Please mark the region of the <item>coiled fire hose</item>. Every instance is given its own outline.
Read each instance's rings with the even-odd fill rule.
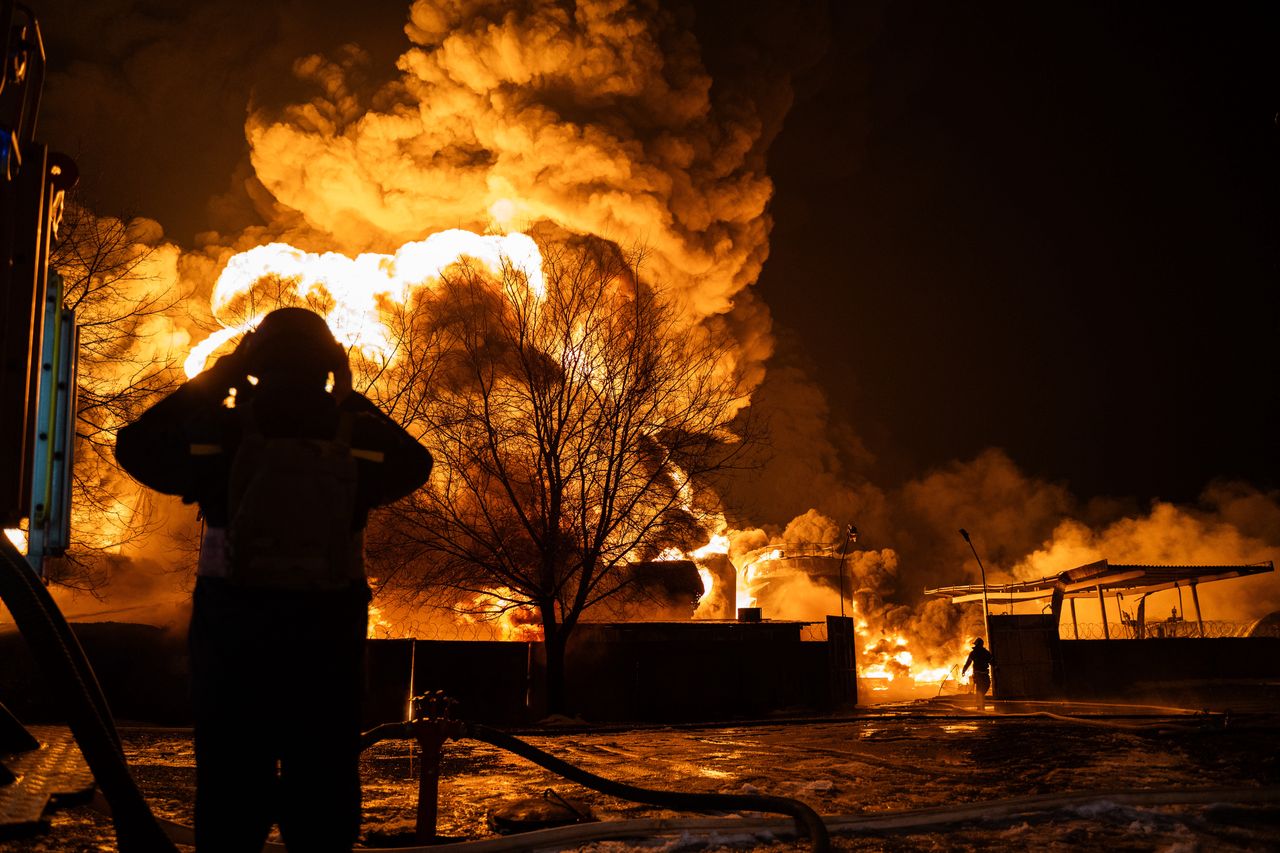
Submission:
[[[486,743],[520,756],[573,782],[620,799],[678,811],[751,811],[788,815],[795,821],[797,833],[808,837],[813,853],[827,853],[830,849],[829,833],[820,815],[801,800],[770,795],[699,793],[644,788],[605,778],[576,766],[513,736],[481,724],[447,719],[424,721],[445,737],[458,739],[466,737]],[[364,735],[360,746],[364,749],[383,739],[413,737],[418,733],[414,722],[380,725]]]
[[[111,810],[121,853],[166,853],[177,850],[162,829],[129,772],[113,720],[102,690],[80,645],[55,602],[7,537],[0,536],[0,599],[6,605],[60,707],[65,709],[70,729]]]
[[[644,788],[604,778],[555,757],[509,734],[475,723],[464,723],[462,727],[464,735],[514,753],[572,781],[610,796],[667,809],[689,811],[755,811],[788,815],[794,819],[798,829],[802,827],[814,853],[827,853],[830,848],[828,830],[818,813],[801,801],[785,797],[749,794],[694,793]]]

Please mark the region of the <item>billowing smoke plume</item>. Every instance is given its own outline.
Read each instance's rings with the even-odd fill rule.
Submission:
[[[1280,559],[1280,495],[1264,493],[1241,483],[1213,483],[1204,491],[1197,506],[1179,506],[1157,500],[1146,513],[1091,526],[1071,517],[1059,523],[1044,544],[1011,567],[1017,577],[1038,577],[1105,558],[1112,564],[1163,565],[1245,565]],[[1199,596],[1205,619],[1250,620],[1280,609],[1280,582],[1273,573],[1200,586]],[[1177,603],[1177,592],[1162,594],[1169,604]]]
[[[280,203],[301,213],[308,224],[335,237],[338,249],[387,249],[445,228],[525,228],[548,222],[573,233],[594,235],[646,249],[648,274],[680,300],[697,320],[731,311],[737,295],[756,280],[768,252],[770,182],[765,174],[763,137],[778,116],[763,117],[753,101],[715,91],[694,36],[677,15],[652,2],[500,3],[483,0],[420,0],[413,5],[406,32],[414,45],[397,63],[402,75],[364,101],[346,83],[363,58],[355,49],[336,59],[311,56],[298,61],[295,71],[321,89],[317,97],[278,113],[254,112],[246,127],[256,176]],[[752,362],[768,354],[767,318],[761,316],[743,337]]]
[[[848,518],[857,522],[867,551],[855,550],[849,565],[876,569],[853,572],[872,595],[869,605],[873,610],[890,601],[909,608],[920,603],[927,587],[977,582],[978,570],[968,546],[957,533],[962,526],[969,530],[992,583],[1043,577],[1103,559],[1115,564],[1166,565],[1244,565],[1280,560],[1280,494],[1263,492],[1243,483],[1212,483],[1193,507],[1157,501],[1144,510],[1122,501],[1100,500],[1082,503],[1063,486],[1027,476],[1001,451],[991,449],[966,462],[954,462],[892,490],[836,486],[832,493],[812,492],[808,498],[819,506],[854,508]],[[1280,609],[1280,576],[1270,573],[1244,579],[1201,585],[1200,599],[1206,618],[1247,622]],[[799,541],[839,545],[844,522],[812,508],[784,525],[744,530],[733,536],[736,553]],[[817,618],[824,610],[801,607],[795,618]],[[1160,594],[1177,606],[1177,591]],[[830,609],[830,591],[818,597]],[[917,612],[925,615],[935,602]],[[1092,612],[1092,602],[1079,605]]]
[[[845,609],[855,620],[859,669],[867,702],[930,695],[956,679],[955,667],[963,660],[971,638],[984,634],[980,607],[921,596],[926,587],[978,582],[977,567],[957,528],[962,523],[970,528],[992,583],[1046,577],[1104,558],[1113,564],[1166,565],[1249,565],[1280,558],[1280,495],[1263,493],[1243,484],[1211,484],[1195,507],[1156,502],[1146,511],[1123,515],[1110,500],[1079,507],[1063,487],[1028,478],[1001,452],[989,449],[970,462],[953,464],[881,495],[874,511],[858,521],[871,545],[846,541],[846,525],[812,508],[784,525],[731,531],[729,556],[740,566],[739,595],[744,584],[769,617],[819,623],[840,610],[840,588],[844,589]],[[1247,631],[1253,621],[1280,609],[1280,577],[1270,573],[1199,585],[1199,611],[1205,621],[1235,623],[1218,630]],[[1162,620],[1175,608],[1182,618],[1194,619],[1195,599],[1174,589],[1153,594],[1146,603],[1147,620]],[[1077,599],[1075,611],[1081,623],[1101,621],[1095,600]],[[850,506],[857,490],[841,487],[835,496],[813,495],[814,500]],[[1135,601],[1109,602],[1108,621],[1117,622],[1116,606],[1134,611]],[[1005,610],[996,598],[993,612]]]
[[[388,251],[446,228],[586,234],[644,249],[646,274],[685,308],[689,322],[723,323],[741,343],[737,361],[758,381],[771,346],[768,309],[748,291],[768,254],[770,184],[763,155],[790,104],[789,74],[822,51],[756,51],[753,39],[819,44],[820,15],[800,4],[775,11],[732,9],[733,48],[717,47],[717,64],[729,72],[715,81],[704,62],[691,7],[681,2],[469,2],[420,0],[412,4],[394,79],[379,81],[388,45],[334,47],[333,33],[302,3],[265,11],[238,0],[166,14],[123,0],[99,13],[54,4],[49,23],[79,59],[50,78],[49,120],[74,133],[88,122],[101,129],[84,157],[89,173],[106,175],[98,187],[133,204],[110,146],[128,138],[128,150],[148,149],[146,191],[168,184],[166,196],[208,200],[210,229],[185,254],[163,241],[157,226],[146,233],[151,265],[165,264],[163,275],[143,275],[127,284],[190,296],[189,303],[155,314],[139,351],[119,354],[119,375],[99,376],[103,389],[127,380],[127,364],[166,364],[209,331],[208,299],[214,280],[231,255],[274,240],[287,240],[308,251]],[[248,102],[247,155],[219,196],[209,180],[227,125]],[[151,531],[161,517],[130,495],[115,508],[117,540]],[[278,80],[290,60],[294,77],[313,92],[305,101]],[[180,153],[201,166],[195,175],[168,166]],[[102,492],[133,493],[103,471]],[[101,452],[108,458],[114,424],[104,424]]]
[[[873,477],[875,460],[853,426],[832,418],[826,392],[785,346],[775,358],[751,405],[767,426],[771,456],[726,489],[729,525],[742,531],[733,539],[739,553],[789,542],[841,543],[845,524],[854,522],[862,534],[855,550],[892,554],[893,571],[879,574],[869,586],[887,602],[911,606],[924,602],[924,589],[978,581],[978,567],[958,530],[968,529],[993,583],[1046,576],[1102,559],[1118,564],[1190,565],[1195,564],[1245,564],[1280,560],[1280,492],[1263,492],[1245,483],[1211,483],[1193,506],[1157,501],[1147,506],[1126,498],[1078,498],[1067,485],[1032,477],[1002,450],[990,448],[967,460],[955,460],[895,486]],[[1207,618],[1248,621],[1280,608],[1280,574],[1201,585],[1200,597]],[[1177,592],[1159,594],[1177,605]]]
[[[401,244],[446,228],[548,228],[593,235],[648,249],[647,271],[681,300],[693,321],[724,322],[737,332],[743,363],[760,367],[772,348],[768,310],[749,289],[768,254],[770,184],[763,156],[789,105],[788,68],[776,66],[778,55],[819,57],[821,50],[768,51],[731,63],[740,80],[714,75],[686,8],[657,2],[420,0],[412,5],[405,44],[335,48],[352,18],[295,1],[266,12],[247,0],[161,10],[123,0],[108,5],[53,2],[44,10],[65,8],[64,22],[85,25],[74,41],[81,60],[51,76],[46,126],[100,128],[103,141],[146,153],[147,184],[204,200],[230,186],[210,207],[214,232],[203,235],[199,252],[159,251],[157,280],[194,291],[195,299],[147,340],[177,342],[199,322],[216,274],[232,253],[281,238],[309,251],[393,251]],[[801,369],[779,365],[756,393],[753,405],[769,424],[775,458],[727,495],[736,554],[786,541],[837,542],[847,521],[857,522],[863,537],[849,561],[863,607],[887,624],[939,637],[961,629],[936,603],[910,611],[925,587],[977,579],[972,557],[956,530],[970,529],[994,580],[1047,574],[1104,557],[1114,562],[1211,563],[1275,559],[1280,548],[1280,501],[1243,485],[1211,485],[1195,508],[1158,503],[1148,508],[1077,500],[1065,486],[1030,477],[996,449],[889,488],[870,481],[871,454],[847,425],[831,424],[825,395]],[[1202,591],[1206,611],[1220,603],[1228,619],[1277,608],[1280,582],[1272,575],[1249,581],[1206,585]],[[251,89],[247,162],[212,179],[208,125],[239,126]],[[136,170],[116,166],[114,155],[91,151],[83,166],[111,175],[126,203]],[[811,23],[802,38],[813,41],[820,15],[798,4],[771,4]],[[314,94],[302,101],[278,82],[289,65]],[[400,55],[394,80],[379,80],[378,56]],[[734,19],[765,21],[755,4],[731,4]],[[800,42],[794,22],[771,30],[773,39]]]

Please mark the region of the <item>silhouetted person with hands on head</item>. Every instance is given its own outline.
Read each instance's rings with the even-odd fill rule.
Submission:
[[[348,851],[357,840],[360,824],[359,737],[369,590],[363,567],[363,534],[370,509],[404,497],[425,483],[432,467],[431,454],[365,397],[353,391],[348,357],[319,315],[298,307],[273,310],[237,348],[118,432],[116,454],[121,466],[144,485],[198,504],[204,525],[190,631],[197,774],[195,825],[197,849],[203,853],[258,852],[276,822],[290,851]]]
[[[985,709],[985,697],[991,686],[990,673],[989,669],[993,662],[993,655],[986,649],[982,638],[976,638],[973,642],[973,647],[962,668],[961,673],[962,678],[972,664],[973,668],[973,681],[976,697],[976,707],[980,710]]]

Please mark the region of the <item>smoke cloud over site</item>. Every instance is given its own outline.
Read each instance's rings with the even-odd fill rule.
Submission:
[[[765,158],[791,104],[790,75],[822,58],[821,14],[802,24],[808,9],[745,13],[762,33],[777,15],[776,37],[805,41],[795,60],[763,59],[773,78],[762,82],[759,67],[721,54],[717,77],[694,28],[702,8],[658,2],[418,0],[401,13],[400,30],[363,45],[309,22],[306,3],[287,4],[274,20],[274,40],[233,22],[254,4],[220,3],[175,18],[126,16],[127,2],[87,17],[89,24],[111,21],[102,44],[91,48],[83,33],[66,37],[84,56],[59,70],[49,82],[51,125],[64,130],[101,114],[104,127],[134,126],[146,139],[85,138],[90,163],[107,164],[112,146],[137,144],[161,155],[156,170],[197,170],[205,225],[178,246],[147,221],[136,224],[139,253],[149,246],[146,287],[184,294],[182,302],[150,320],[145,338],[115,363],[176,363],[217,325],[208,307],[215,280],[232,254],[280,240],[305,252],[384,253],[447,229],[594,236],[645,252],[644,273],[676,301],[691,324],[722,324],[736,335],[736,358],[756,386],[751,407],[768,426],[768,452],[760,467],[743,473],[724,494],[732,557],[789,541],[838,545],[847,522],[857,523],[863,537],[850,556],[851,597],[890,630],[915,632],[933,647],[960,641],[970,626],[939,602],[921,603],[924,588],[976,580],[976,567],[958,528],[970,530],[994,581],[1038,577],[1104,558],[1114,563],[1249,563],[1280,558],[1280,496],[1242,482],[1210,482],[1194,506],[1074,495],[1067,485],[1032,476],[998,447],[895,482],[874,482],[874,453],[859,424],[832,416],[827,393],[803,367],[775,358],[771,313],[752,288],[769,258],[773,190]],[[1222,591],[1206,585],[1202,602],[1217,618],[1250,619],[1280,608],[1280,581],[1268,574]],[[165,121],[234,123],[245,147],[227,164],[197,149],[198,132],[177,126],[168,142]],[[812,619],[830,607],[830,596],[798,580],[786,617]],[[168,506],[159,517],[131,516],[135,527],[178,526],[182,510]],[[218,113],[189,119],[181,102],[188,87]],[[135,202],[109,180],[94,204],[107,208]],[[127,583],[131,603],[164,583]],[[854,270],[846,287],[876,288]],[[145,509],[122,488],[123,507]],[[257,83],[269,71],[289,80]]]

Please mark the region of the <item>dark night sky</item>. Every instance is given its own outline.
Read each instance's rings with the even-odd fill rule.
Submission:
[[[827,392],[835,415],[859,433],[880,461],[873,476],[887,485],[990,446],[1002,447],[1030,474],[1067,483],[1076,494],[1190,500],[1215,476],[1242,477],[1262,487],[1280,486],[1275,434],[1280,142],[1276,20],[1264,3],[1228,10],[1207,4],[1182,11],[1155,5],[834,3],[811,24],[827,30],[828,50],[796,82],[797,100],[769,154],[769,170],[776,183],[772,253],[758,287],[774,314],[782,359],[807,365]],[[224,191],[245,149],[242,128],[248,92],[270,101],[275,80],[288,82],[293,44],[328,52],[348,39],[362,43],[386,72],[402,48],[406,2],[370,2],[356,15],[348,5],[281,0],[274,24],[199,22],[201,6],[170,0],[146,6],[152,21],[190,17],[196,37],[173,48],[186,70],[155,75],[144,122],[115,127],[110,103],[97,103],[91,118],[58,113],[56,97],[47,106],[50,141],[79,153],[91,195],[105,204],[157,218],[179,242],[212,225],[206,199]],[[39,3],[55,68],[127,47],[126,0],[88,8],[70,0]],[[729,38],[713,17],[736,13],[734,3],[700,0],[698,29],[714,74],[715,39]],[[765,51],[811,50],[778,38]],[[214,75],[200,52],[228,60]]]
[[[831,52],[808,80],[769,156],[777,187],[772,255],[759,286],[784,332],[813,366],[837,413],[864,434],[889,481],[993,445],[1003,447],[1029,473],[1067,483],[1077,493],[1189,500],[1214,476],[1242,477],[1260,486],[1280,486],[1276,433],[1280,127],[1275,13],[1262,8],[1122,4],[1079,5],[887,3],[880,9],[834,3]]]

